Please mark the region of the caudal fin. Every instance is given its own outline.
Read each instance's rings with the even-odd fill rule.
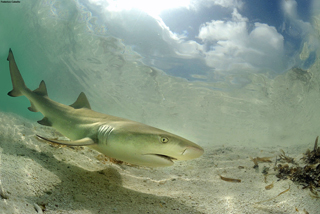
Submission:
[[[14,59],[13,53],[10,47],[8,57],[7,59],[9,62],[10,73],[13,87],[13,91],[12,89],[8,94],[10,96],[14,97],[21,96],[23,95],[23,91],[27,90],[25,89],[27,88],[23,79],[18,68]]]

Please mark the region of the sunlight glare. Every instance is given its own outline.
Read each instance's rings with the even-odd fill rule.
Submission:
[[[151,16],[156,17],[163,11],[169,9],[175,8],[184,7],[188,8],[190,4],[190,0],[152,0],[154,1],[148,0],[134,0],[136,1],[128,0],[107,0],[108,5],[107,9],[111,11],[120,11],[125,10],[138,9],[143,11],[147,13]]]

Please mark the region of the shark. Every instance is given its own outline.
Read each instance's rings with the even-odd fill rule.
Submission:
[[[166,131],[141,123],[118,117],[97,112],[92,110],[86,95],[82,91],[74,103],[70,105],[61,104],[52,100],[48,97],[47,88],[45,83],[42,79],[38,88],[34,90],[30,90],[26,85],[15,61],[13,53],[10,47],[7,59],[9,62],[9,67],[13,89],[7,94],[12,97],[24,96],[30,101],[31,105],[28,109],[33,112],[39,112],[44,116],[42,120],[37,121],[39,124],[52,127],[71,140],[56,140],[37,135],[40,139],[54,143],[70,146],[87,146],[109,157],[134,165],[150,167],[162,167],[174,165],[174,161],[192,160],[199,157],[204,153],[204,149],[200,146],[184,138]]]

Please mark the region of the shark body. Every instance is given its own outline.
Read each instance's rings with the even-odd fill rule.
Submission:
[[[143,166],[154,167],[169,166],[173,164],[173,160],[188,160],[196,158],[202,155],[204,151],[200,146],[186,139],[168,132],[137,122],[109,115],[96,112],[92,110],[85,94],[81,92],[77,100],[70,106],[53,101],[48,96],[45,82],[42,80],[38,88],[32,91],[26,86],[24,81],[17,66],[11,49],[10,48],[8,58],[13,90],[7,94],[12,97],[25,96],[29,99],[31,105],[28,109],[33,112],[41,112],[44,116],[43,120],[38,121],[39,124],[52,127],[72,141],[64,141],[52,140],[36,135],[40,138],[52,142],[72,146],[88,146],[110,157],[133,164]]]

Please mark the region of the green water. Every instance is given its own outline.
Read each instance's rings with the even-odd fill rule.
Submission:
[[[11,98],[5,94],[12,89],[8,67],[8,63],[6,60],[9,48],[12,48],[19,68],[24,78],[27,85],[30,89],[35,89],[43,78],[49,86],[55,85],[56,89],[49,92],[51,96],[55,97],[55,91],[60,97],[60,102],[64,97],[73,96],[73,100],[77,96],[71,92],[65,93],[65,91],[70,90],[67,85],[68,78],[64,76],[66,72],[65,66],[61,65],[61,58],[65,54],[71,53],[74,46],[70,40],[73,35],[68,32],[73,25],[72,20],[60,20],[60,17],[55,19],[50,12],[50,1],[40,1],[24,2],[18,3],[1,3],[0,12],[1,23],[0,26],[1,61],[0,66],[1,91],[0,96],[1,101],[0,105],[0,109],[4,111],[10,111],[28,118],[33,119],[41,117],[39,114],[35,114],[28,111],[29,102],[24,98]],[[66,1],[70,3],[65,5],[66,9],[75,8],[74,1]],[[57,82],[62,85],[59,86]]]

